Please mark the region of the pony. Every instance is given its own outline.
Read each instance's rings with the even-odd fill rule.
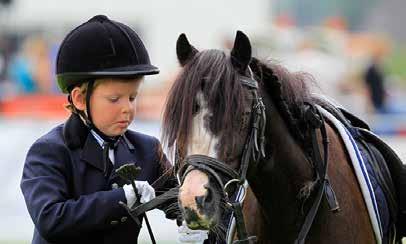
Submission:
[[[249,39],[243,32],[238,31],[230,54],[214,49],[199,51],[190,44],[185,34],[179,35],[176,48],[178,60],[182,68],[168,95],[162,123],[162,141],[175,154],[177,171],[180,184],[178,202],[181,214],[189,228],[209,230],[219,239],[225,240],[227,227],[224,222],[230,212],[237,217],[237,235],[231,234],[231,239],[237,239],[235,243],[294,243],[376,243],[374,233],[361,192],[342,141],[335,128],[318,113],[313,107],[321,101],[311,94],[309,87],[314,82],[311,76],[305,73],[293,73],[271,60],[263,61],[253,57]],[[242,209],[240,200],[232,200],[239,190],[244,201]],[[248,183],[248,189],[242,187]]]

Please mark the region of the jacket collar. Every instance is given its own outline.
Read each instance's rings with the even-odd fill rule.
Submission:
[[[102,148],[94,137],[90,132],[90,130],[84,123],[77,114],[72,114],[65,124],[63,132],[66,145],[72,150],[82,148],[81,159],[92,165],[102,171],[104,170],[103,159],[103,152]],[[129,132],[127,132],[121,137],[116,153],[115,168],[121,166],[122,164],[129,163],[131,159],[134,160],[132,153],[135,149],[134,145],[130,141],[126,135]]]
[[[80,118],[79,115],[72,113],[72,114],[69,118],[65,123],[63,131],[63,133],[66,145],[72,150],[78,148],[82,148],[85,143],[89,133],[89,129]]]
[[[65,142],[67,146],[71,149],[83,148],[90,134],[90,130],[84,123],[77,114],[72,113],[72,114],[69,118],[65,123],[63,131]],[[122,139],[130,150],[134,150],[135,148],[134,146],[128,138],[127,136],[128,132],[125,132],[123,136],[122,135]]]

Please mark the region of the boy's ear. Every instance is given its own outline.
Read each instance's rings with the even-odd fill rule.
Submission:
[[[71,91],[70,95],[71,95],[72,102],[76,108],[77,109],[83,111],[87,110],[86,109],[86,99],[85,94],[83,94],[80,88],[81,87],[76,87]]]

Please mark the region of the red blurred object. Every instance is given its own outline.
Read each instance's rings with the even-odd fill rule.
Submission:
[[[54,119],[61,120],[68,118],[71,113],[63,107],[68,103],[66,95],[46,95],[34,94],[32,95],[21,95],[5,99],[0,102],[0,117],[7,118],[20,118],[39,119],[50,120]],[[137,112],[136,117],[137,119],[152,120],[159,120],[164,106],[166,94],[169,89],[166,86],[159,89],[146,89],[141,95],[137,102]]]
[[[406,128],[401,128],[398,133],[397,135],[402,137],[406,137]]]
[[[340,16],[331,16],[326,19],[324,25],[329,28],[339,30],[343,30],[343,31],[348,29],[348,25],[347,22],[344,17]]]
[[[34,95],[23,95],[17,96],[0,101],[0,116],[8,118],[23,118],[46,119],[61,119],[69,117],[70,112],[65,109],[63,105],[67,104],[67,99],[65,95],[42,95],[36,94]]]
[[[280,27],[293,27],[297,24],[296,23],[293,17],[287,14],[279,14],[274,20],[275,25],[279,26]]]

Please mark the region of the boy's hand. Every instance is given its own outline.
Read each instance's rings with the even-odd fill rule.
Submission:
[[[153,187],[146,181],[134,181],[137,191],[137,193],[140,197],[139,202],[141,203],[145,203],[155,198],[155,191]],[[127,201],[127,205],[130,209],[133,206],[137,199],[137,197],[131,184],[128,184],[123,186],[123,187]]]

